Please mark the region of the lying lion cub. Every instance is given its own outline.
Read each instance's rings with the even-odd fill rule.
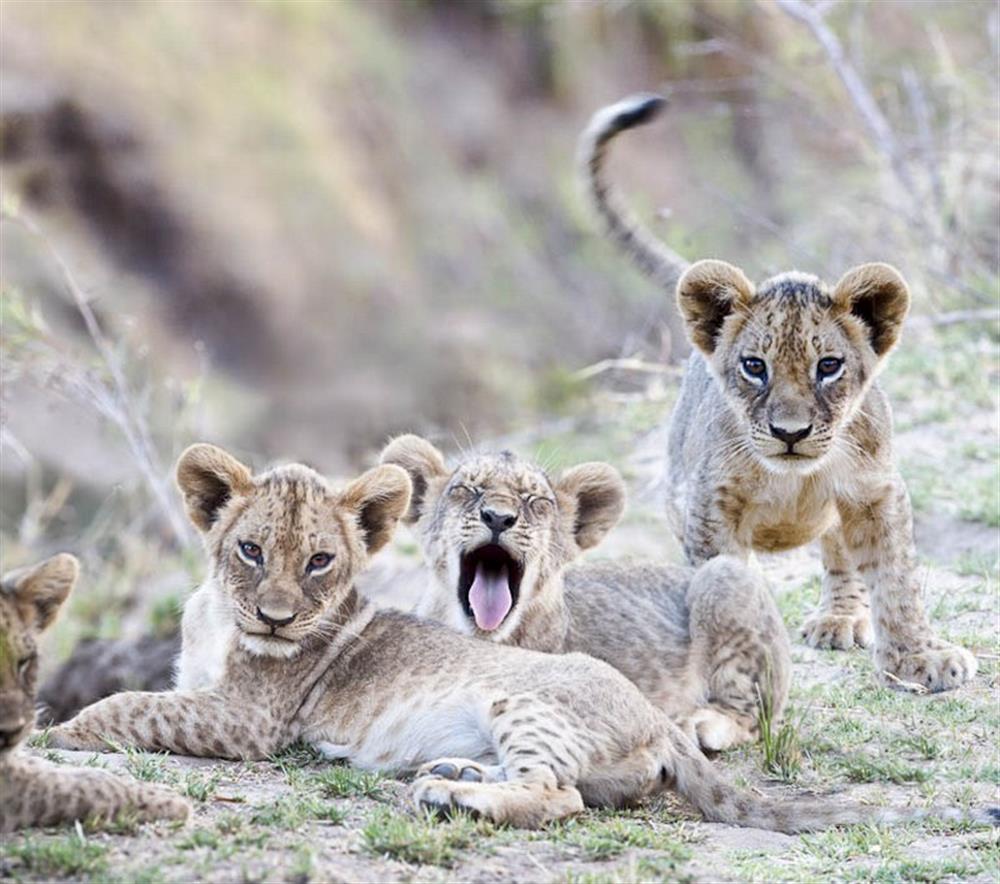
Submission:
[[[60,554],[31,567],[4,574],[0,588],[0,778],[2,797],[0,801],[0,833],[27,826],[48,826],[75,821],[108,822],[125,815],[143,821],[187,818],[191,806],[181,797],[160,786],[131,782],[99,769],[69,767],[49,762],[17,751],[19,745],[31,732],[35,718],[35,690],[38,666],[36,641],[38,634],[48,627],[70,592],[78,576],[78,562],[72,555]]]
[[[380,460],[406,468],[415,488],[406,520],[413,524],[431,574],[416,612],[468,634],[500,643],[550,652],[583,652],[614,665],[706,750],[722,750],[752,739],[757,730],[759,702],[767,697],[773,717],[779,717],[787,698],[791,661],[786,632],[769,591],[740,560],[722,556],[697,570],[680,566],[610,562],[567,567],[583,550],[595,546],[618,521],[624,508],[625,487],[616,469],[601,463],[582,464],[551,480],[542,469],[507,452],[469,457],[450,470],[439,451],[424,439],[409,434],[391,441]]]
[[[379,466],[340,490],[303,465],[286,466],[258,475],[218,448],[197,444],[182,454],[176,471],[191,519],[204,534],[211,572],[204,589],[219,597],[217,632],[203,639],[225,649],[220,679],[211,687],[162,693],[125,692],[102,700],[49,732],[56,747],[102,749],[108,738],[147,749],[225,758],[262,759],[300,738],[363,767],[418,771],[413,793],[417,804],[447,812],[458,807],[500,823],[531,827],[578,812],[585,804],[619,806],[673,786],[710,819],[791,832],[849,822],[910,819],[914,813],[796,801],[777,804],[739,791],[726,782],[677,727],[614,668],[581,654],[551,655],[479,641],[398,612],[378,611],[356,593],[353,580],[390,536],[411,501],[407,472],[394,465]]]
[[[901,332],[911,296],[898,270],[880,262],[850,269],[831,289],[814,276],[790,271],[754,285],[741,270],[720,260],[705,260],[688,267],[627,212],[602,176],[602,165],[608,143],[618,133],[651,120],[665,103],[659,96],[639,95],[597,112],[579,145],[589,192],[613,239],[657,282],[676,286],[677,303],[694,348],[672,420],[669,444],[670,476],[678,527],[688,559],[696,565],[720,554],[748,555],[751,550],[777,552],[820,540],[825,574],[820,607],[805,623],[802,634],[812,646],[842,648],[874,644],[876,669],[891,682],[918,683],[933,692],[957,687],[976,674],[976,660],[968,651],[937,637],[929,625],[916,572],[909,495],[893,459],[891,410],[876,379]]]

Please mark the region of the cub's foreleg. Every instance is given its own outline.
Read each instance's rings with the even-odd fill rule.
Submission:
[[[228,698],[213,689],[192,691],[174,691],[161,693],[123,692],[104,699],[84,709],[69,721],[49,730],[49,743],[55,748],[105,750],[118,743],[153,751],[165,751],[186,755],[251,760],[264,758],[281,748],[285,742],[282,725],[248,700]]]
[[[846,650],[856,646],[868,647],[872,640],[872,632],[868,589],[859,574],[843,538],[841,525],[837,524],[821,537],[822,562],[824,570],[821,599],[818,608],[803,623],[801,634],[806,643],[812,647]]]
[[[190,814],[190,803],[164,787],[129,781],[103,770],[90,768],[67,768],[32,757],[21,757],[2,769],[4,798],[0,805],[0,831],[5,832],[28,826],[51,826],[78,820],[82,822],[107,823],[122,817],[130,817],[142,822],[160,819],[185,820]]]
[[[757,733],[761,701],[767,703],[773,720],[779,719],[787,700],[790,680],[791,660],[787,634],[773,599],[761,575],[738,559],[728,556],[719,556],[696,570],[687,593],[691,642],[688,678],[700,703],[682,724],[687,734],[705,750],[721,751],[752,740]]]
[[[924,607],[916,573],[912,534],[912,517],[908,492],[900,477],[895,474],[888,483],[862,501],[848,500],[838,502],[846,547],[851,553],[861,576],[870,589],[871,612],[875,643],[875,661],[878,672],[906,682],[917,683],[932,691],[950,690],[970,679],[976,672],[976,659],[965,649],[938,638],[931,629]]]

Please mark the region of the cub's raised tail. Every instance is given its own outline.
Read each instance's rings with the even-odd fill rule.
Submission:
[[[585,193],[603,222],[608,235],[643,273],[671,293],[688,263],[658,238],[630,212],[616,191],[604,177],[604,163],[608,146],[613,138],[621,132],[651,122],[666,105],[666,99],[653,93],[640,93],[603,108],[595,113],[578,141],[578,162]]]

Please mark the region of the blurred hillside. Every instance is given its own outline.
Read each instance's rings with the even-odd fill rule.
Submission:
[[[129,526],[165,531],[166,469],[183,444],[206,437],[258,458],[302,458],[329,472],[356,466],[391,432],[409,429],[456,441],[507,432],[589,407],[588,386],[573,373],[607,357],[677,360],[667,327],[669,297],[650,288],[596,233],[574,186],[575,137],[595,108],[635,90],[659,89],[673,99],[664,123],[628,135],[615,150],[612,173],[635,206],[678,251],[690,257],[725,256],[758,278],[792,266],[834,279],[854,263],[875,259],[896,262],[914,285],[916,314],[989,309],[997,304],[997,8],[992,2],[826,3],[823,23],[842,51],[838,57],[810,26],[773,2],[538,2],[527,0],[153,2],[8,0],[0,7],[3,191],[7,216],[3,224],[3,532],[27,544],[105,530],[127,513]],[[108,341],[102,356],[66,289],[53,249],[61,255]],[[624,375],[612,383],[634,390],[647,380]]]

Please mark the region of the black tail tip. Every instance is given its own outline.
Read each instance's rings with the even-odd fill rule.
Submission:
[[[994,825],[1000,825],[1000,806],[992,806],[988,808],[987,807],[985,812],[988,819]]]
[[[615,119],[616,129],[622,130],[646,123],[655,118],[667,104],[667,100],[664,96],[654,93],[639,93],[621,101],[622,109]]]

